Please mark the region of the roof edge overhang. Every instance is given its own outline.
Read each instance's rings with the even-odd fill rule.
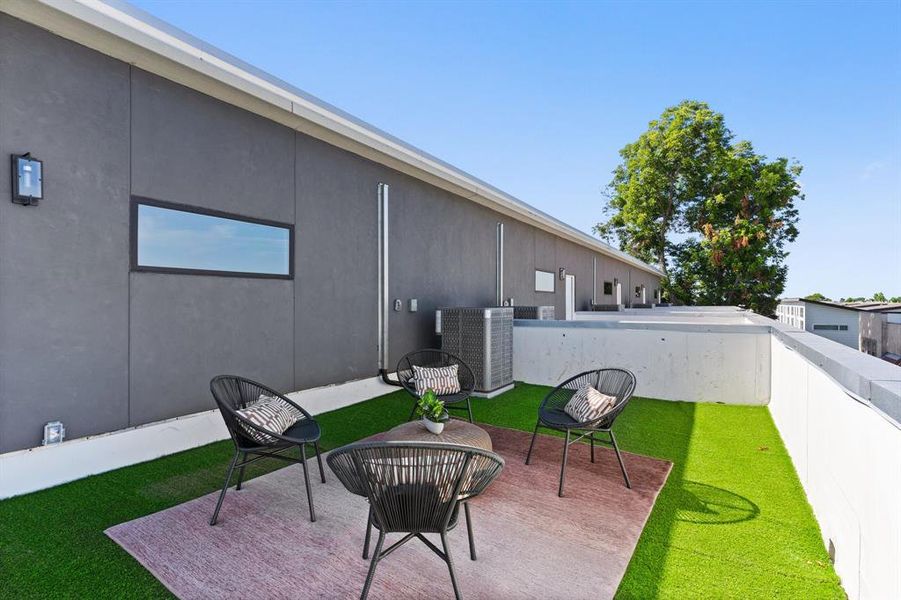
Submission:
[[[370,125],[126,3],[115,0],[0,0],[0,11],[92,49],[210,96],[249,111],[460,196],[466,199],[657,276],[663,276],[658,269],[559,220],[469,174]]]

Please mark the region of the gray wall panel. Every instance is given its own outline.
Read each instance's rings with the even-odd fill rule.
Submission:
[[[391,363],[395,362],[408,350],[436,345],[439,341],[434,334],[434,311],[441,306],[490,306],[495,302],[496,213],[409,177],[396,175],[396,183],[391,189],[390,228],[390,299],[402,299],[404,306],[401,312],[390,311],[390,345]],[[418,299],[418,312],[411,313],[406,309],[410,298]]]
[[[285,222],[294,222],[294,132],[290,129],[138,69],[133,70],[132,170],[132,194]]]
[[[296,314],[296,373],[295,388],[300,389],[373,376],[378,371],[377,336],[377,185],[386,179],[385,170],[372,163],[302,134],[297,134],[297,209],[295,266]]]
[[[128,162],[129,66],[6,16],[0,13],[0,366],[0,452],[38,445],[45,421],[63,419],[72,438],[127,426]],[[41,205],[26,207],[10,203],[9,154],[29,151],[44,161],[45,189]]]
[[[214,408],[215,404],[209,392],[209,381],[213,376],[225,373],[241,375],[266,383],[277,389],[291,390],[293,381],[293,282],[288,280],[253,279],[143,273],[132,273],[131,278],[131,337],[130,366],[131,424],[135,425]]]

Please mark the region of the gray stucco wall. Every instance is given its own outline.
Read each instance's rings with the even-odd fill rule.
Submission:
[[[62,419],[75,435],[116,429],[128,425],[128,304],[129,66],[0,14],[0,452],[38,444],[45,421]],[[31,151],[46,163],[44,200],[39,206],[26,207],[10,203],[10,154]]]
[[[561,266],[576,277],[577,309],[584,309],[592,298],[592,252],[427,184],[0,14],[0,452],[36,446],[45,421],[63,420],[70,439],[213,408],[207,381],[218,373],[242,374],[290,391],[373,376],[377,373],[377,185],[390,184],[390,298],[403,300],[404,310],[389,315],[391,361],[410,350],[435,344],[434,309],[445,305],[494,305],[496,222],[506,223],[504,298],[514,297],[517,304],[551,304],[564,313],[564,284],[558,280],[555,294],[534,292],[534,269],[556,272]],[[129,272],[129,202],[134,195],[295,224],[295,277],[293,281]],[[45,161],[45,200],[33,208],[9,203],[9,154],[29,151]],[[609,273],[621,278],[626,299],[639,270],[598,254],[598,287]],[[406,310],[411,297],[419,300],[419,312]]]

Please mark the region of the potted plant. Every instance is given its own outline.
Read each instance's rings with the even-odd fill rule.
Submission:
[[[443,430],[446,422],[449,418],[444,402],[439,399],[434,390],[428,389],[420,398],[417,403],[416,413],[422,417],[423,422],[428,430],[435,435],[440,434]]]

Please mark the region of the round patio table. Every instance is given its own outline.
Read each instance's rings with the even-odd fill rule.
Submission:
[[[489,451],[493,450],[491,438],[485,430],[467,421],[453,419],[445,423],[446,424],[441,434],[434,434],[427,430],[421,420],[411,421],[397,426],[385,432],[376,435],[369,439],[375,441],[393,442],[398,441],[433,442],[469,446]]]

